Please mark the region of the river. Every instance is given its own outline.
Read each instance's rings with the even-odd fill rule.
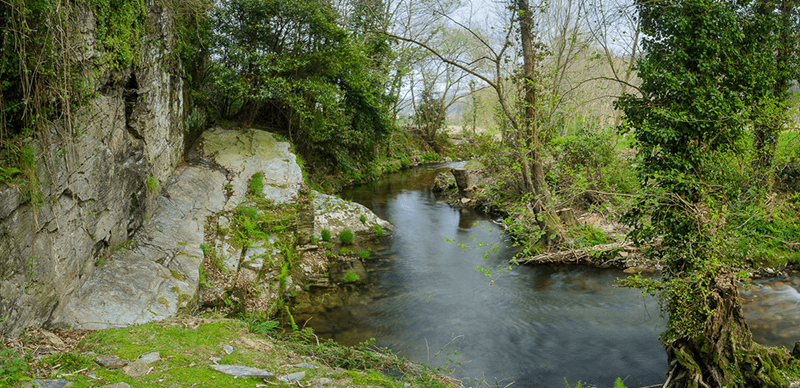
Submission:
[[[464,385],[482,386],[482,382],[503,387],[513,382],[515,387],[565,387],[565,380],[573,387],[579,381],[609,388],[617,377],[623,378],[627,386],[645,386],[663,381],[666,368],[666,355],[658,338],[665,324],[654,298],[642,296],[640,291],[614,287],[615,278],[626,276],[622,271],[578,266],[521,266],[487,278],[476,266],[495,268],[504,265],[514,254],[487,215],[472,210],[456,209],[436,199],[431,189],[436,173],[451,164],[410,169],[343,192],[342,197],[365,205],[379,216],[392,222],[394,230],[368,261],[369,282],[348,305],[315,317],[308,323],[320,335],[350,346],[374,337],[377,344],[413,361],[454,369],[452,376],[462,379]],[[490,247],[476,248],[476,241],[497,245],[497,253]],[[466,244],[473,249],[460,249],[456,243]]]

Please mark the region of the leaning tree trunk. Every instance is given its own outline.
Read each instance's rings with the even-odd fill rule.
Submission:
[[[528,154],[523,156],[522,165],[523,179],[528,189],[536,195],[535,203],[531,205],[536,216],[538,225],[544,233],[539,242],[547,246],[560,245],[565,239],[565,235],[544,178],[537,114],[537,102],[535,73],[536,57],[533,47],[533,22],[532,13],[528,0],[517,0],[517,6],[521,14],[520,27],[520,35],[522,47],[525,76],[525,117],[517,131],[520,142],[525,145],[523,152]]]
[[[664,386],[677,388],[690,387],[781,387],[784,381],[779,370],[787,366],[790,357],[788,353],[780,353],[762,346],[754,342],[742,310],[742,304],[734,274],[729,267],[722,267],[709,282],[708,295],[704,302],[711,312],[702,332],[690,338],[686,337],[674,341],[667,346],[669,368],[667,380]]]

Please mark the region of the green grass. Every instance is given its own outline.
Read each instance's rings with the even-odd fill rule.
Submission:
[[[330,241],[332,236],[331,231],[327,229],[323,229],[320,233],[320,238],[324,241]]]
[[[150,176],[146,181],[146,186],[148,190],[149,191],[153,193],[158,193],[160,190],[160,186],[159,182],[157,178],[153,176]]]
[[[252,387],[264,382],[256,379],[237,379],[210,369],[211,357],[220,357],[217,363],[256,367],[279,375],[303,371],[307,375],[301,383],[315,385],[322,378],[334,380],[328,386],[404,388],[408,387],[447,388],[445,376],[435,374],[440,370],[419,366],[415,366],[367,343],[352,347],[341,346],[332,341],[318,341],[308,328],[293,334],[281,335],[276,332],[277,322],[265,319],[262,315],[250,313],[236,320],[213,317],[202,318],[192,317],[173,319],[131,327],[89,333],[73,351],[52,354],[37,362],[38,368],[45,375],[38,378],[60,378],[73,382],[74,387],[96,387],[110,383],[125,382],[134,387]],[[148,365],[153,368],[147,375],[136,378],[128,376],[122,369],[107,369],[96,364],[86,352],[93,352],[99,355],[114,355],[127,360],[134,360],[143,354],[159,351],[161,359]],[[21,382],[32,378],[30,364],[33,360],[19,355],[10,349],[0,349],[0,386],[19,386]],[[404,370],[406,375],[400,380],[383,374],[378,370]],[[305,368],[291,366],[303,362],[310,363],[318,368]],[[276,380],[270,380],[271,385],[288,388],[296,385],[283,384]],[[230,355],[223,351],[223,345],[231,345],[234,350]],[[86,375],[91,371],[99,380],[91,379]]]
[[[354,233],[350,230],[348,229],[344,229],[339,233],[338,237],[341,243],[347,245],[352,244],[354,241],[355,237]]]
[[[253,176],[249,184],[248,194],[255,196],[259,195],[263,192],[264,184],[263,177],[264,179],[263,173],[257,171]]]
[[[354,283],[359,281],[360,280],[360,276],[356,273],[350,270],[348,270],[344,275],[342,280],[346,283]]]

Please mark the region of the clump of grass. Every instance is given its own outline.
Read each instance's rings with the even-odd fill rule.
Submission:
[[[258,214],[259,212],[257,208],[253,207],[247,207],[249,208],[244,208],[239,210],[239,212],[243,215],[248,217],[252,219],[256,219],[258,218]]]
[[[324,241],[330,241],[332,235],[329,229],[323,229],[320,234],[321,239]]]
[[[157,178],[153,176],[150,176],[146,181],[146,186],[149,192],[158,193],[160,190],[160,186],[159,182]]]
[[[345,256],[353,253],[353,251],[347,248],[343,248],[339,250],[339,255]]]
[[[354,241],[355,236],[353,232],[352,231],[348,229],[344,229],[339,233],[338,237],[341,243],[347,245],[352,244]]]
[[[383,229],[380,224],[375,224],[373,227],[376,237],[383,237],[385,233]]]
[[[360,276],[356,273],[351,270],[348,270],[344,275],[342,280],[346,283],[354,283],[359,281],[360,280]]]
[[[365,215],[363,214],[359,216],[361,217],[359,218],[362,223],[366,223],[367,219]]]
[[[202,243],[201,242],[200,247],[203,252],[204,256],[210,256],[211,254],[211,250],[209,246],[204,243]]]
[[[368,258],[369,257],[371,253],[370,250],[360,250],[357,252],[357,256],[361,259],[363,260]]]
[[[259,195],[263,192],[264,184],[263,179],[264,177],[262,172],[256,172],[253,176],[250,182],[249,187],[248,193],[252,195]]]
[[[5,386],[15,386],[23,381],[27,380],[28,366],[26,360],[11,349],[2,349],[0,352],[0,385]]]
[[[275,320],[270,320],[266,314],[262,313],[257,314],[251,311],[249,314],[244,313],[239,317],[247,324],[248,330],[252,333],[265,335],[274,334],[279,326],[279,322]]]

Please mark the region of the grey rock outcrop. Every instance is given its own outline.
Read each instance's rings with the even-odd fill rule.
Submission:
[[[199,279],[199,268],[204,256],[200,246],[204,240],[204,227],[206,217],[222,209],[225,202],[223,188],[227,180],[221,172],[195,166],[182,167],[164,189],[164,194],[158,198],[160,205],[152,220],[135,236],[133,246],[120,249],[107,259],[83,284],[74,296],[56,310],[50,324],[57,327],[67,327],[75,329],[101,329],[139,324],[169,317],[181,311],[188,312],[193,306],[196,296]]]
[[[95,68],[95,59],[102,55],[96,44],[96,20],[87,6],[77,5],[78,33],[83,41],[75,46],[84,48],[72,55],[88,70],[84,78],[97,95],[75,114],[72,125],[56,121],[45,134],[47,141],[31,143],[37,150],[38,175],[43,201],[38,209],[25,202],[16,187],[0,184],[0,333],[12,333],[26,326],[47,324],[61,306],[65,306],[101,267],[94,266],[134,235],[156,208],[158,192],[147,189],[146,181],[165,182],[180,160],[184,149],[184,98],[183,81],[175,67],[172,53],[176,46],[170,11],[152,1],[147,1],[149,34],[143,46],[144,56],[139,67],[126,69]]]

